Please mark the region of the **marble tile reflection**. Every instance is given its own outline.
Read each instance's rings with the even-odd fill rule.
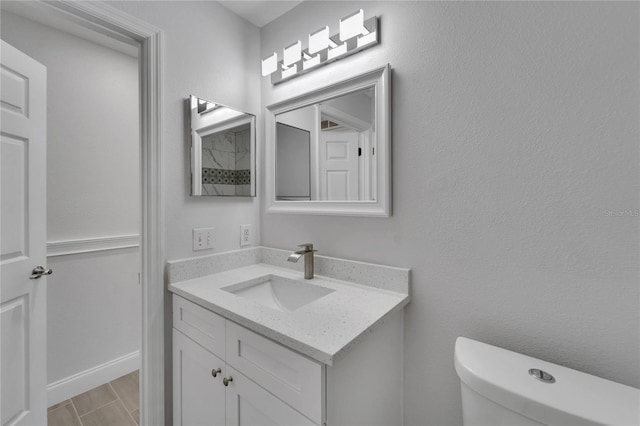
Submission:
[[[221,151],[213,149],[203,147],[202,166],[203,167],[220,169],[235,170],[235,152],[231,152]]]
[[[247,124],[239,127],[208,135],[202,138],[202,195],[231,196],[251,196],[252,181],[251,172],[251,132]]]
[[[236,185],[229,185],[222,184],[218,185],[215,185],[217,188],[221,193],[221,195],[230,196],[236,195],[235,186]]]
[[[235,186],[236,190],[236,195],[241,196],[251,196],[251,186],[249,185],[237,185]]]
[[[235,148],[236,152],[250,152],[250,130],[244,130],[246,131],[239,132],[235,134]]]
[[[251,155],[249,151],[240,151],[242,152],[237,152],[235,158],[235,169],[237,170],[250,169],[250,167]]]
[[[250,185],[219,184],[212,184],[208,183],[202,185],[202,195],[229,196],[236,196],[234,195],[250,196]],[[238,188],[242,188],[239,191]]]
[[[213,141],[213,148],[218,151],[227,152],[235,152],[236,150],[234,133],[226,131],[228,132],[222,132],[210,135]]]
[[[202,184],[202,194],[205,195],[218,195],[215,190],[215,186],[214,184],[206,183],[207,184]]]

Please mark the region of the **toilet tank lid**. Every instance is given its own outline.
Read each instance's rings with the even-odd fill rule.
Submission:
[[[462,382],[472,389],[490,400],[522,415],[548,425],[578,425],[589,423],[608,425],[640,425],[640,390],[521,354],[459,336],[455,345],[455,369]],[[542,369],[555,377],[555,383],[543,383],[529,374],[529,369]]]

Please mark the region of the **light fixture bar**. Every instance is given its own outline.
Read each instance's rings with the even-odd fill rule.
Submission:
[[[325,25],[325,27],[309,35],[308,50],[309,54],[314,54],[319,52],[329,47],[329,27]]]
[[[301,60],[302,54],[302,48],[301,41],[300,40],[287,47],[283,48],[283,63],[286,67],[290,67],[291,65],[295,64]]]
[[[340,20],[340,31],[329,37],[329,27],[326,26],[310,34],[308,38],[308,47],[304,50],[300,40],[283,49],[283,60],[278,62],[276,53],[267,58],[263,59],[262,64],[263,76],[271,74],[271,82],[275,85],[337,60],[341,59],[378,44],[379,40],[379,22],[378,17],[373,17],[363,22],[364,12],[360,10]],[[270,73],[265,74],[265,70],[274,70]]]
[[[283,79],[284,78],[288,78],[294,75],[298,72],[298,64],[296,63],[297,64],[293,64],[289,67],[281,67],[283,68],[281,74]]]
[[[337,59],[342,56],[346,54],[348,51],[348,42],[347,44],[346,42],[335,46],[337,47],[328,50],[328,60],[331,61]]]
[[[303,71],[306,71],[321,64],[321,59],[322,59],[320,54],[303,61]]]
[[[364,22],[364,13],[362,9],[346,17],[341,19],[339,25],[339,35],[341,41],[345,41],[357,36],[361,35],[365,33]]]
[[[376,44],[377,42],[377,31],[373,31],[375,32],[370,32],[367,34],[357,38],[357,47],[358,51],[363,49],[369,46],[369,44]]]
[[[278,66],[277,53],[274,52],[272,55],[262,60],[262,76],[267,76],[278,70]]]

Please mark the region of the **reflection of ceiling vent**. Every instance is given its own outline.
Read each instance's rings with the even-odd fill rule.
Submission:
[[[321,123],[321,130],[330,130],[341,127],[341,125],[332,121],[328,120],[322,120]]]

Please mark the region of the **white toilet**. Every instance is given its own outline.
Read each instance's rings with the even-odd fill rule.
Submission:
[[[608,425],[623,426],[640,425],[640,390],[564,367],[459,336],[455,346],[455,368],[461,382],[464,425],[492,426],[549,425],[558,426],[581,425]]]

